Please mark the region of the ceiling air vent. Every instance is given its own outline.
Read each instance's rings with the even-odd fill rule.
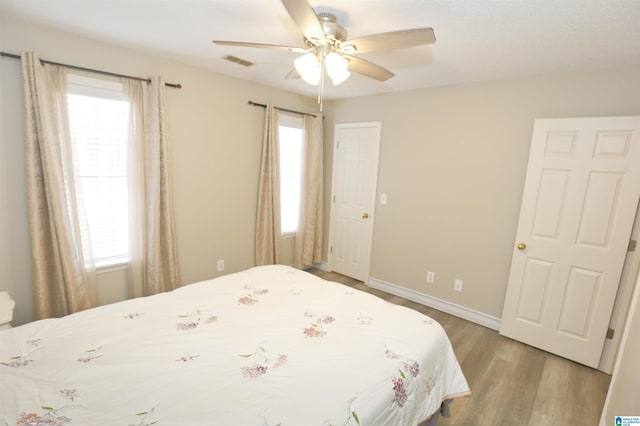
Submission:
[[[227,55],[223,57],[225,58],[224,59],[237,64],[247,67],[253,66],[255,64],[251,62],[231,55]]]

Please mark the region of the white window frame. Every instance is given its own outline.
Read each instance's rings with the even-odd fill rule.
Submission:
[[[119,101],[124,101],[123,84],[119,81],[105,79],[92,77],[82,74],[68,73],[67,80],[67,93],[70,94]],[[100,258],[94,258],[96,269],[99,273],[103,273],[126,268],[128,265],[130,254],[128,249],[126,255],[116,257]]]

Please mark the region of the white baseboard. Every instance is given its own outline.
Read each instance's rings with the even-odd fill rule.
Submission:
[[[401,297],[441,311],[478,324],[494,330],[500,330],[501,319],[448,301],[421,293],[414,290],[410,289],[374,278],[369,278],[368,285],[373,288]]]

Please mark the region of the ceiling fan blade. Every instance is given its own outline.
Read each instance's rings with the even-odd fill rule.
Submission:
[[[281,0],[291,18],[296,24],[307,39],[318,44],[325,44],[325,35],[319,19],[308,0]]]
[[[435,41],[435,35],[432,28],[419,28],[413,29],[389,32],[371,35],[343,42],[342,45],[354,45],[358,53],[374,51],[395,49],[412,47],[417,46],[434,43]]]
[[[285,80],[293,80],[300,79],[301,77],[297,70],[294,68],[292,68],[289,73],[285,76]]]
[[[244,42],[226,41],[216,40],[212,40],[213,43],[219,45],[223,45],[243,47],[262,48],[281,50],[300,53],[305,53],[309,50],[303,48],[288,46],[276,45],[256,43]]]
[[[353,56],[343,55],[349,61],[348,68],[349,71],[358,73],[379,81],[384,81],[394,76],[394,74],[388,70],[380,66],[362,59]]]

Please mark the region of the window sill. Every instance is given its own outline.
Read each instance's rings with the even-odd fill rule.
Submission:
[[[105,264],[103,265],[96,265],[96,273],[99,274],[107,273],[112,272],[124,270],[128,268],[128,261],[121,261],[123,262]]]
[[[286,239],[295,238],[296,234],[296,232],[289,232],[285,233],[281,233],[281,237],[282,239]]]

